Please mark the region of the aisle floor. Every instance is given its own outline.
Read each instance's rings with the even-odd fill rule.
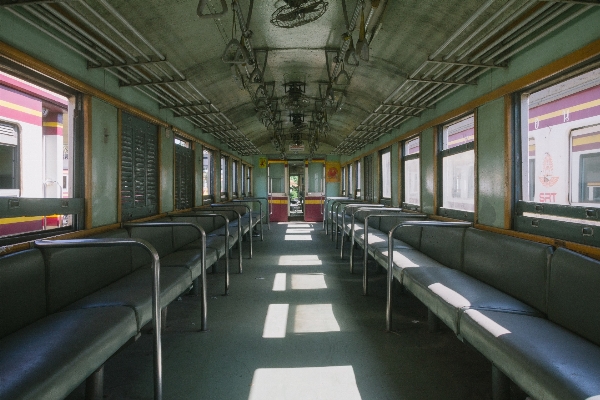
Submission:
[[[395,333],[386,333],[384,320],[385,298],[384,273],[372,265],[371,295],[362,296],[362,268],[358,267],[354,274],[349,273],[347,258],[342,261],[330,237],[326,236],[320,223],[291,222],[271,224],[271,230],[265,230],[264,241],[254,238],[254,259],[248,259],[247,246],[244,250],[244,273],[237,275],[237,260],[232,260],[230,296],[222,296],[224,274],[222,261],[214,274],[208,274],[208,332],[200,334],[200,297],[185,296],[168,307],[168,325],[163,336],[164,399],[302,400],[449,399],[471,400],[491,399],[491,366],[486,360],[447,329],[434,333],[427,332],[427,309],[409,294],[397,295],[395,302]],[[144,333],[140,339],[107,362],[105,369],[105,399],[152,399],[152,334]]]

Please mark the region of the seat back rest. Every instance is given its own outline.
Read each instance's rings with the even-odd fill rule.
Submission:
[[[600,346],[600,262],[569,250],[559,248],[555,252],[551,260],[550,275],[548,291],[548,318],[552,321],[584,337]]]
[[[394,238],[398,239],[415,248],[415,249],[419,249],[421,241],[421,236],[422,228],[418,226],[408,226],[404,227],[398,228],[394,234]],[[382,218],[380,225],[380,229],[383,233],[387,234],[391,229],[400,223],[407,220],[405,218],[388,217],[386,218]]]
[[[131,238],[137,238],[146,240],[153,246],[154,246],[161,258],[173,252],[174,250],[173,231],[173,227],[134,227],[129,230]],[[147,260],[150,260],[149,255]]]
[[[183,226],[181,227],[174,227],[173,232],[174,249],[176,250],[196,240],[200,239],[200,232],[196,229],[192,227],[187,227]],[[192,216],[187,217],[174,217],[170,219],[170,222],[177,222],[190,223],[198,225],[196,217]]]
[[[115,247],[89,247],[67,248],[41,248],[46,264],[48,313],[53,313],[86,296],[116,281],[131,272],[132,268],[131,262],[132,258],[130,247]],[[127,232],[121,229],[94,236],[93,238],[113,238],[117,239],[128,238]]]
[[[547,282],[549,271],[549,260],[552,253],[552,247],[547,245],[504,235],[472,228],[468,228],[465,234],[463,272],[504,292],[545,313],[547,312],[546,293]]]
[[[453,269],[461,270],[463,262],[463,247],[466,228],[456,228],[428,226],[424,226],[422,230],[420,248],[421,252],[435,260]]]
[[[42,254],[38,249],[33,249],[15,253],[0,257],[0,338],[20,329],[47,315],[46,284],[45,266]]]

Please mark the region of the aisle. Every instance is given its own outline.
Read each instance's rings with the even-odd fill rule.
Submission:
[[[336,400],[407,399],[485,399],[489,391],[490,364],[446,330],[433,334],[427,333],[426,308],[408,295],[400,296],[396,323],[399,333],[384,333],[384,309],[383,274],[374,276],[371,296],[361,296],[361,272],[351,275],[348,271],[348,262],[340,260],[334,244],[323,232],[319,223],[292,222],[287,224],[272,224],[262,243],[256,237],[253,260],[245,258],[243,275],[232,274],[230,296],[222,297],[223,267],[208,276],[209,299],[208,310],[209,333],[197,333],[200,323],[200,304],[198,298],[186,296],[169,307],[168,327],[163,337],[164,377],[164,399],[305,400],[317,399]],[[152,399],[151,335],[145,333],[141,338],[107,363],[105,374],[105,396],[110,399]]]

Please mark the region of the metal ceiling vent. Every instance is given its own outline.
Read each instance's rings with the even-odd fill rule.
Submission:
[[[284,0],[286,5],[280,7],[272,14],[271,23],[276,26],[283,28],[293,28],[307,24],[320,18],[327,10],[328,2],[321,0]]]

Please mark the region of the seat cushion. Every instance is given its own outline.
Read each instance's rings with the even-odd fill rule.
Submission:
[[[65,397],[106,361],[113,354],[138,332],[134,313],[129,307],[101,307],[60,312],[48,316],[0,340],[0,399],[60,399]]]
[[[485,310],[466,310],[460,320],[460,329],[462,336],[533,398],[548,400],[595,400],[600,398],[600,347],[543,318]]]
[[[403,284],[411,292],[457,334],[459,334],[459,320],[463,311],[470,308],[479,309],[497,310],[507,312],[527,314],[542,317],[541,312],[506,294],[459,271],[443,266],[422,266],[418,268],[406,268],[404,275]]]
[[[191,279],[193,280],[202,274],[202,269],[202,253],[201,249],[188,249],[186,250],[178,250],[161,259],[161,267],[182,267],[187,268],[190,272]],[[217,253],[215,249],[207,248],[205,261],[206,263],[205,268],[212,266],[217,260]]]
[[[66,310],[113,306],[127,306],[134,310],[137,322],[138,330],[152,319],[152,281],[153,271],[149,268],[141,268],[116,282],[104,288],[69,305]],[[184,267],[161,268],[160,277],[161,308],[165,307],[191,286],[192,282],[189,270]]]

